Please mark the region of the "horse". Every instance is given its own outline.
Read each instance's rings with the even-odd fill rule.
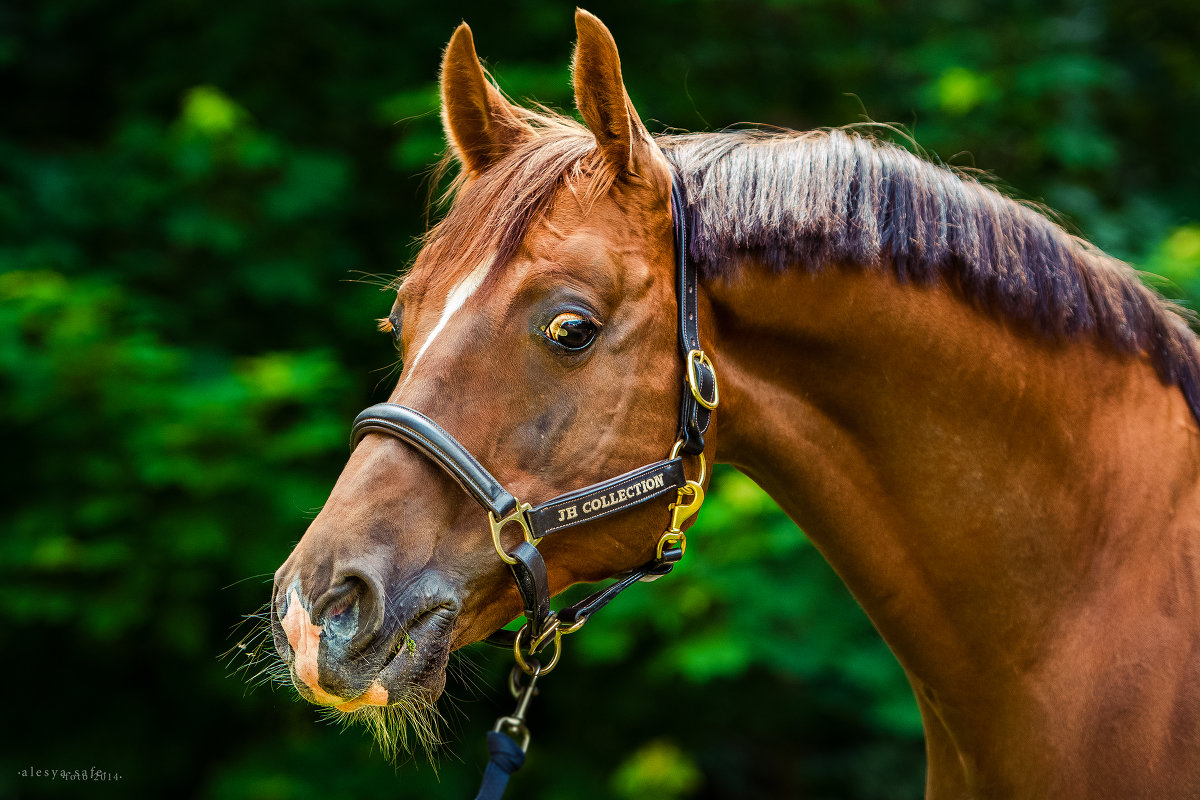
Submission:
[[[919,705],[926,741],[928,798],[1193,798],[1200,795],[1200,537],[1200,364],[1196,339],[1178,310],[1140,282],[1134,270],[990,187],[849,129],[650,135],[629,100],[613,36],[597,18],[580,9],[573,65],[575,100],[583,121],[513,103],[489,81],[465,23],[453,33],[440,71],[442,118],[457,175],[448,212],[429,232],[380,329],[392,335],[404,364],[388,404],[355,427],[357,444],[323,508],[275,575],[270,614],[275,647],[304,698],[380,728],[403,717],[428,725],[451,651],[484,639],[521,614],[548,625],[515,638],[518,660],[576,626],[530,606],[577,583],[598,581],[677,558],[709,477],[703,457],[730,464],[756,481],[798,523],[851,590],[903,667]],[[574,525],[547,536],[529,520],[550,498],[589,496]],[[646,465],[672,465],[621,490],[614,515],[589,488]],[[694,262],[695,293],[678,294],[678,259]],[[679,417],[706,415],[699,450]],[[689,325],[704,344],[683,355],[677,327]],[[669,491],[640,503],[648,485],[664,475]]]

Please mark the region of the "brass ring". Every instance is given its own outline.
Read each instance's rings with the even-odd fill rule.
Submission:
[[[561,655],[561,634],[557,632],[554,637],[554,652],[549,662],[542,666],[539,660],[530,656],[535,666],[531,666],[525,659],[521,652],[521,636],[528,627],[528,622],[518,633],[514,640],[513,653],[518,666],[528,675],[542,675],[547,674],[555,668]]]
[[[707,474],[705,457],[703,451],[698,455],[701,470],[699,478],[696,482],[703,486]],[[668,459],[673,459],[677,457],[684,442],[682,439],[676,441],[671,450]]]
[[[556,615],[552,612],[550,616],[549,621],[540,635],[531,641],[529,651],[531,655],[535,654],[541,650],[545,645],[548,639],[556,634],[560,626],[560,622]]]

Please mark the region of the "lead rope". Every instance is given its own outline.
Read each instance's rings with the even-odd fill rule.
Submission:
[[[534,657],[527,661],[533,669],[528,681],[523,687],[520,683],[521,667],[514,665],[509,677],[509,687],[517,702],[517,706],[512,715],[499,718],[494,727],[487,735],[487,743],[490,755],[476,800],[500,800],[506,788],[511,775],[523,766],[530,738],[530,734],[524,718],[530,701],[537,691],[535,685],[542,671],[542,666]]]

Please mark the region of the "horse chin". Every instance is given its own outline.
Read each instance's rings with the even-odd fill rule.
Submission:
[[[384,705],[368,704],[353,706],[351,702],[338,706],[321,706],[321,712],[329,719],[345,727],[358,724],[365,727],[375,740],[382,754],[391,761],[403,754],[408,754],[420,747],[432,761],[433,750],[442,743],[440,730],[443,719],[436,707],[436,700],[445,683],[444,668],[432,682],[432,686],[409,684],[389,694],[392,699]]]

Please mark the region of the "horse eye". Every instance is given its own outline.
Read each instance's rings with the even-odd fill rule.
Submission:
[[[591,344],[599,330],[599,326],[591,320],[571,312],[565,312],[560,314],[544,329],[544,333],[551,341],[568,350],[582,350]]]

